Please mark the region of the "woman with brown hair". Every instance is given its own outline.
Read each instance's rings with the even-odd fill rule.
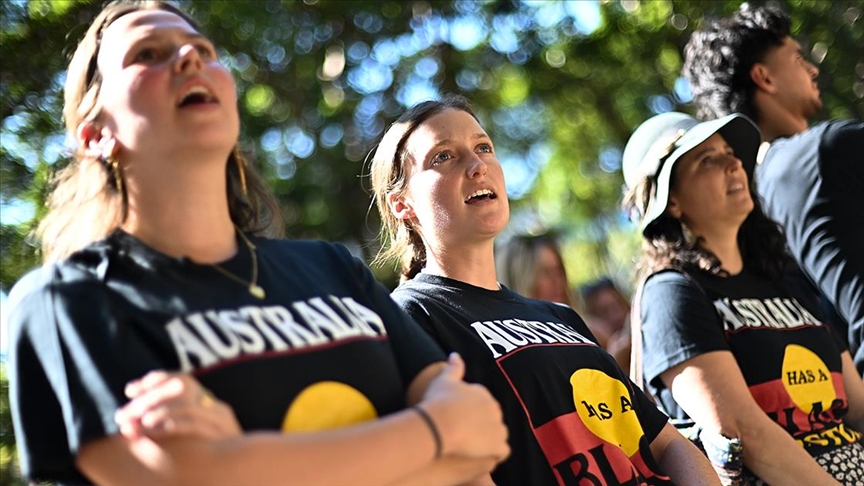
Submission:
[[[741,442],[746,478],[756,484],[810,485],[861,484],[864,479],[864,447],[861,442],[864,428],[864,386],[840,337],[821,318],[813,289],[805,284],[786,251],[780,227],[764,215],[751,183],[761,136],[751,120],[738,114],[702,123],[683,113],[664,113],[645,121],[633,134],[624,151],[623,170],[629,191],[626,203],[638,220],[644,237],[640,269],[641,291],[635,307],[641,320],[642,366],[646,387],[673,419],[691,419],[708,434],[719,434]]]
[[[9,295],[11,405],[23,471],[30,479],[72,483],[179,484],[383,484],[411,480],[455,485],[484,475],[508,453],[500,409],[484,388],[462,382],[463,364],[456,355],[445,364],[443,353],[391,300],[369,271],[342,247],[321,242],[274,240],[261,235],[278,233],[278,212],[260,180],[237,153],[239,118],[234,80],[217,58],[215,48],[188,16],[166,3],[121,1],[110,4],[98,15],[76,50],[67,74],[65,118],[70,135],[78,142],[78,154],[58,178],[41,232],[47,264],[23,278]],[[173,402],[160,402],[167,392],[179,389],[206,414],[171,416]],[[205,435],[181,425],[205,416],[230,426]]]
[[[495,266],[494,240],[508,222],[509,208],[503,173],[492,142],[464,98],[452,96],[438,101],[426,101],[411,108],[387,130],[372,158],[371,175],[374,194],[385,231],[383,259],[399,258],[404,282],[392,294],[397,303],[448,351],[458,351],[466,360],[466,380],[487,386],[501,404],[510,433],[511,456],[492,473],[493,480],[500,485],[585,484],[718,484],[717,478],[700,452],[670,426],[666,419],[629,380],[611,356],[600,348],[580,317],[569,306],[524,297],[499,284]]]

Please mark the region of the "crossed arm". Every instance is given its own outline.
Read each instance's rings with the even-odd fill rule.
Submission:
[[[408,389],[408,404],[420,404],[438,426],[442,441],[442,458],[435,459],[435,441],[428,426],[417,412],[409,409],[379,419],[343,429],[321,432],[286,434],[267,432],[241,434],[230,408],[217,401],[218,412],[208,411],[211,419],[201,418],[201,387],[189,376],[163,373],[151,375],[127,388],[130,397],[147,396],[147,391],[156,391],[143,402],[134,400],[118,413],[117,420],[124,434],[104,438],[85,444],[78,453],[77,466],[97,484],[143,484],[166,483],[189,484],[397,484],[408,480],[412,483],[457,484],[488,477],[488,472],[509,454],[500,408],[485,388],[463,382],[464,365],[458,357],[449,362],[430,365],[417,376]]]

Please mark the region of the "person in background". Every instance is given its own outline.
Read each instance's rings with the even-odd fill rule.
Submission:
[[[631,349],[630,306],[628,299],[622,295],[613,281],[607,277],[604,277],[580,286],[580,293],[589,326],[604,348],[615,357],[622,369],[629,370]]]
[[[754,120],[770,146],[756,170],[757,193],[764,199],[765,213],[783,226],[790,251],[808,279],[828,299],[825,306],[830,318],[835,310],[839,316],[830,321],[844,332],[860,377],[864,377],[864,222],[864,165],[861,161],[864,150],[864,124],[859,120],[828,120],[808,128],[809,122],[823,107],[817,82],[819,69],[807,60],[800,45],[792,36],[788,16],[775,7],[744,4],[730,17],[711,20],[693,34],[685,49],[683,74],[691,83],[698,118],[714,119],[739,111]]]
[[[625,205],[638,222],[644,239],[639,267],[641,295],[637,301],[642,352],[645,386],[673,419],[692,418],[707,434],[719,434],[740,443],[743,449],[744,478],[756,484],[809,485],[860,485],[864,480],[864,386],[838,333],[821,319],[815,292],[794,275],[798,270],[786,252],[782,232],[776,223],[765,216],[750,183],[761,138],[758,129],[747,117],[737,114],[701,123],[687,114],[669,112],[649,118],[634,131],[623,153],[623,171],[628,190]]]
[[[228,70],[218,62],[215,47],[186,14],[167,3],[119,1],[104,7],[80,42],[67,71],[64,114],[69,134],[79,145],[75,158],[58,176],[41,230],[45,264],[19,280],[9,295],[10,400],[22,471],[30,480],[80,484],[384,484],[396,482],[458,484],[484,477],[509,452],[500,407],[484,387],[463,382],[464,364],[455,354],[446,363],[439,347],[395,305],[370,271],[339,244],[271,239],[262,235],[279,232],[278,211],[264,184],[236,150],[240,130],[236,86]]]
[[[550,235],[537,235],[521,234],[510,237],[496,249],[496,269],[501,283],[517,293],[531,298],[566,304],[575,310],[576,306],[571,294],[561,253],[556,241]],[[585,322],[599,344],[614,357],[623,370],[629,370],[630,346],[629,327],[622,329],[627,319],[628,306],[621,322],[613,314],[614,309],[604,299],[602,289],[599,295],[600,300],[596,302],[592,300],[591,304],[600,304],[591,308],[585,307]],[[603,314],[594,314],[595,310]]]
[[[389,127],[371,158],[371,178],[374,197],[384,227],[382,261],[400,260],[403,282],[391,295],[446,351],[458,351],[466,360],[466,380],[487,386],[501,404],[510,434],[511,456],[493,471],[492,478],[498,486],[560,484],[719,484],[717,477],[700,451],[668,424],[667,419],[628,378],[610,355],[597,345],[581,318],[569,306],[523,297],[500,283],[495,264],[494,241],[509,221],[509,207],[503,173],[492,142],[464,98],[449,95],[441,100],[421,102],[408,110]]]
[[[575,308],[560,250],[556,241],[549,235],[537,235],[521,234],[510,237],[496,249],[496,269],[501,283],[517,293],[529,297],[564,304]]]

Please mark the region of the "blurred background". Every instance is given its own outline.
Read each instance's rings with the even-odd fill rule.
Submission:
[[[680,75],[682,48],[704,17],[728,15],[740,6],[740,0],[696,1],[583,0],[563,1],[493,0],[408,1],[321,0],[182,0],[174,2],[192,14],[219,48],[219,55],[237,79],[243,129],[240,145],[269,180],[280,201],[288,236],[340,241],[368,263],[377,251],[378,217],[371,203],[364,161],[388,125],[411,104],[451,91],[468,96],[494,142],[505,172],[513,215],[507,232],[553,233],[559,238],[571,287],[608,275],[627,291],[639,239],[619,207],[622,189],[621,152],[632,129],[650,115],[671,110],[689,111],[690,89]],[[66,161],[71,148],[61,126],[62,87],[69,55],[103,2],[86,0],[1,0],[0,9],[0,315],[9,289],[22,274],[39,263],[36,247],[29,235],[43,212],[47,180]],[[776,3],[793,17],[793,33],[820,70],[819,84],[825,104],[822,118],[864,118],[864,1],[790,0]],[[4,378],[0,368],[0,466],[0,483],[12,482],[12,436]],[[379,279],[391,288],[397,282],[393,267],[374,269]]]

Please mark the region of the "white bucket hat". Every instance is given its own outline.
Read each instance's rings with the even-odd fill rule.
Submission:
[[[670,180],[676,162],[685,154],[719,132],[741,161],[751,182],[761,138],[761,134],[755,124],[746,116],[739,114],[732,114],[716,120],[701,122],[686,113],[668,112],[653,117],[642,123],[632,134],[623,152],[622,169],[627,189],[632,189],[647,177],[655,178],[656,192],[641,213],[640,229],[646,237],[650,226],[665,213],[668,205]]]

